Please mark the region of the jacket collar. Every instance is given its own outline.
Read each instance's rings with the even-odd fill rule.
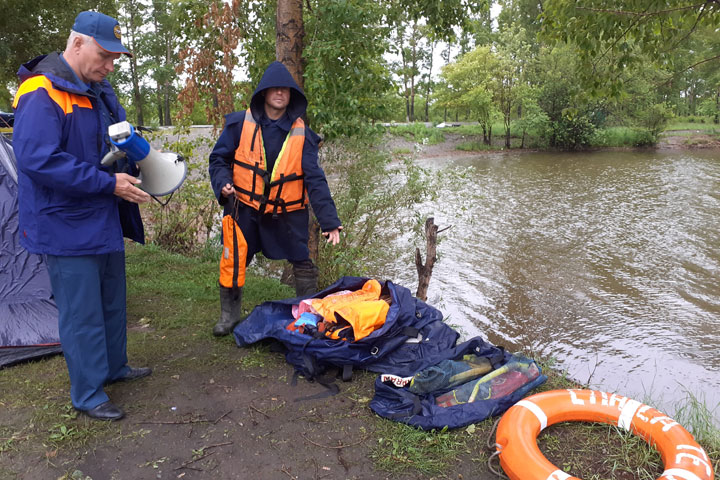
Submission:
[[[56,88],[76,94],[88,96],[95,96],[92,92],[88,90],[87,85],[80,81],[78,77],[65,61],[59,57],[61,56],[57,51],[49,54],[39,56],[21,66],[18,72],[18,76],[21,82],[33,76],[40,75],[46,76],[53,84]]]

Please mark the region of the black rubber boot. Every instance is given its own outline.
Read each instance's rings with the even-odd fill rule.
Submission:
[[[213,329],[213,335],[218,336],[223,336],[228,335],[241,320],[241,309],[242,287],[238,288],[233,292],[233,289],[219,286],[220,294],[221,316],[217,323]]]
[[[310,262],[305,265],[293,264],[293,271],[295,283],[296,296],[301,297],[313,295],[317,292],[318,268]]]

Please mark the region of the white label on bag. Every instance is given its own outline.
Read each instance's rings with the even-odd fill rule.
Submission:
[[[381,382],[385,383],[389,382],[393,383],[396,387],[403,387],[410,383],[413,377],[401,377],[396,375],[386,374],[381,374]]]

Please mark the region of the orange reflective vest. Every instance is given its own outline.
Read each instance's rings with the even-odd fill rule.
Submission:
[[[248,109],[245,115],[240,141],[235,153],[233,168],[233,182],[238,200],[264,213],[279,214],[306,208],[307,197],[303,179],[302,162],[302,155],[305,138],[305,126],[301,117],[295,120],[274,165],[272,172],[268,172],[260,127]]]

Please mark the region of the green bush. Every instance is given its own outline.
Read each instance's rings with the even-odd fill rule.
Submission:
[[[427,171],[413,164],[412,159],[407,158],[400,163],[393,163],[391,156],[360,140],[339,139],[325,144],[320,152],[321,163],[329,179],[340,218],[344,227],[342,242],[336,246],[328,246],[325,241],[320,241],[318,264],[320,271],[320,286],[327,285],[343,275],[355,275],[382,276],[384,266],[389,264],[400,255],[395,238],[403,232],[411,231],[417,222],[416,218],[406,213],[424,201],[434,197],[433,179]]]
[[[141,208],[148,242],[155,244],[171,252],[185,254],[202,254],[205,249],[212,231],[219,224],[217,203],[209,184],[206,158],[196,153],[198,147],[211,144],[212,138],[200,137],[188,140],[187,131],[176,129],[173,133],[176,137],[175,141],[166,135],[161,138],[159,133],[151,136],[163,140],[163,150],[178,153],[185,159],[188,171],[184,184],[170,197],[163,197]],[[152,144],[154,139],[149,138]]]
[[[656,136],[664,130],[673,115],[669,106],[665,103],[657,103],[649,106],[638,113],[639,125],[650,131],[653,136]],[[695,122],[696,118],[692,117],[691,123]]]
[[[559,121],[550,122],[550,130],[551,145],[555,147],[566,149],[580,149],[591,145],[595,132],[595,127],[587,116],[578,112],[573,109],[566,109]]]

